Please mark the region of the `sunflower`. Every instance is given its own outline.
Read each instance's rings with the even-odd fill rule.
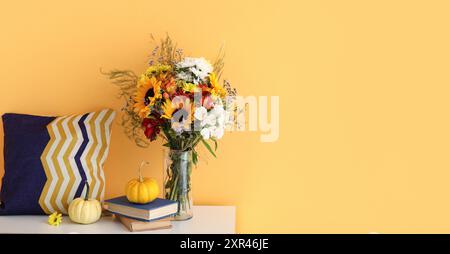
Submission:
[[[157,79],[153,77],[152,79],[153,81],[153,96],[149,95],[151,96],[147,97],[149,106],[153,106],[154,105],[156,101],[162,98],[161,87],[161,81],[157,81]]]
[[[143,75],[138,82],[137,90],[134,99],[135,103],[133,107],[135,112],[138,113],[141,118],[147,117],[150,112],[150,108],[154,105],[157,100],[162,98],[161,89],[161,82],[154,77],[149,78]]]
[[[172,101],[170,99],[166,99],[164,103],[162,105],[162,109],[164,114],[160,116],[162,117],[160,118],[171,119],[172,117],[172,115],[176,108],[172,107]]]
[[[226,96],[226,91],[222,86],[218,84],[218,81],[216,76],[214,72],[211,72],[209,75],[209,79],[211,86],[211,91],[210,91],[213,96],[220,97],[222,98]]]

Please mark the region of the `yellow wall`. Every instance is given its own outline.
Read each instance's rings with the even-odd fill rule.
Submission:
[[[167,31],[189,54],[213,58],[222,42],[226,42],[227,53],[225,74],[243,95],[280,95],[280,140],[275,143],[259,143],[259,133],[235,133],[226,135],[220,144],[219,159],[208,158],[208,164],[203,162],[194,174],[194,196],[197,204],[237,205],[237,230],[242,233],[335,232],[450,232],[450,99],[450,49],[448,1],[235,1],[206,1],[44,1],[2,1],[0,11],[0,113],[13,112],[54,115],[91,111],[106,107],[119,109],[123,102],[115,98],[117,90],[99,73],[99,69],[128,68],[139,72],[143,70],[151,47],[149,33],[162,37]],[[145,173],[161,180],[162,156],[160,141],[155,143],[147,150],[137,148],[125,137],[116,120],[110,154],[105,167],[108,197],[122,194],[125,181],[135,176],[137,165],[143,159],[151,160],[152,166]]]

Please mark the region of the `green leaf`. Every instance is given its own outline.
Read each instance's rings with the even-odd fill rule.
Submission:
[[[192,152],[192,156],[193,164],[196,165],[197,165],[198,159],[198,155],[196,151],[194,149]]]
[[[214,152],[209,144],[203,139],[202,140],[201,138],[202,142],[208,150],[213,156],[217,158]]]
[[[214,143],[215,144],[215,148],[214,151],[217,151],[218,144],[216,139],[212,138],[211,139]]]

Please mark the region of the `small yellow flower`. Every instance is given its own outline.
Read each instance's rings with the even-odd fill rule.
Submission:
[[[55,212],[50,215],[49,214],[48,222],[50,225],[55,226],[59,226],[59,225],[62,221],[62,214],[57,212]]]
[[[157,76],[161,74],[165,74],[171,70],[171,66],[167,65],[153,65],[149,67],[148,67],[146,71],[145,72],[146,76],[150,77],[153,76]]]
[[[197,85],[196,85],[192,83],[185,83],[184,85],[183,83],[183,88],[182,88],[185,92],[189,92],[191,93],[195,92],[198,88]]]

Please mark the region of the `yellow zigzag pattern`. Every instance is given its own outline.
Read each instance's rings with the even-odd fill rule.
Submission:
[[[104,196],[105,180],[102,167],[108,153],[111,131],[111,125],[116,113],[113,110],[107,109],[99,112],[89,113],[83,122],[80,123],[81,115],[64,116],[55,118],[47,127],[50,139],[41,156],[41,160],[47,179],[39,199],[39,204],[45,213],[50,214],[56,211],[66,214],[68,206],[75,197],[76,192],[82,181],[79,171],[83,171],[90,186],[90,197],[95,199],[102,200]],[[75,160],[75,156],[79,150],[83,140],[83,136],[79,124],[84,125],[87,135],[88,142],[80,157],[82,169],[79,169]],[[86,194],[84,189],[82,195]]]

